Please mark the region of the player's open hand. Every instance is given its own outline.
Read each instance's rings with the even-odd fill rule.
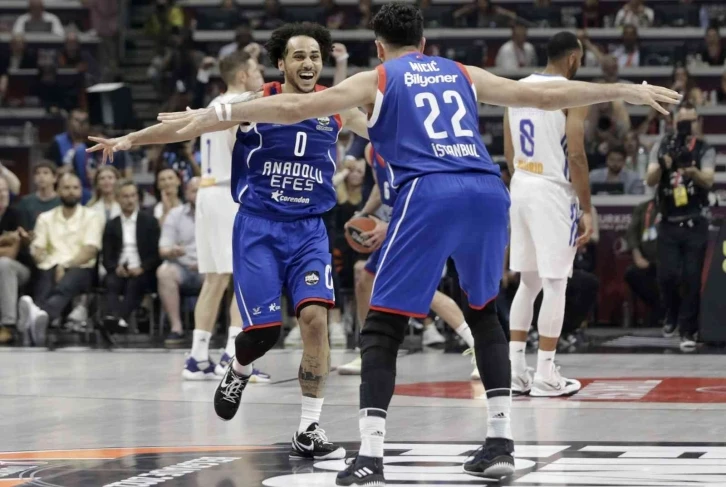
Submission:
[[[219,122],[214,106],[206,108],[193,110],[188,108],[183,112],[159,113],[158,120],[162,123],[167,124],[178,125],[180,129],[176,130],[179,135],[193,137],[210,129],[216,126]]]
[[[588,212],[583,214],[580,220],[579,225],[579,230],[578,237],[575,243],[577,248],[581,248],[589,242],[591,237],[593,233],[593,229],[592,214]]]
[[[375,218],[376,224],[374,229],[370,231],[361,233],[361,237],[364,239],[365,245],[373,250],[377,250],[381,246],[385,239],[389,224]]]
[[[89,139],[97,144],[85,150],[89,153],[101,150],[103,151],[102,161],[102,165],[108,162],[113,162],[113,152],[127,150],[131,148],[132,144],[129,138],[125,136],[123,137],[108,139],[100,137],[88,136]]]
[[[669,114],[668,110],[662,107],[660,103],[667,104],[676,104],[680,103],[682,99],[682,95],[670,89],[663,87],[648,84],[644,82],[642,85],[628,85],[626,89],[626,93],[623,99],[630,104],[639,105],[649,105],[659,112],[665,115]]]

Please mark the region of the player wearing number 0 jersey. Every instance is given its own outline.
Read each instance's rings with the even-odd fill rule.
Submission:
[[[582,387],[578,381],[562,377],[554,363],[555,351],[563,325],[567,279],[572,273],[574,257],[578,246],[587,242],[590,234],[590,194],[588,168],[584,147],[584,123],[588,109],[584,107],[558,111],[545,111],[532,108],[509,108],[505,117],[505,155],[513,176],[510,186],[512,205],[510,212],[511,226],[510,269],[521,273],[521,282],[512,304],[510,318],[511,339],[512,389],[515,394],[528,394],[539,397],[573,395]],[[562,32],[552,37],[548,45],[548,65],[543,73],[533,74],[520,82],[540,86],[572,78],[579,67],[583,53],[581,45],[574,34]],[[534,301],[541,290],[545,292],[537,321],[540,339],[536,374],[533,378],[525,359],[526,341],[533,315]],[[580,206],[585,214],[585,233],[578,238]]]
[[[521,83],[501,78],[473,66],[464,67],[444,58],[424,56],[423,16],[413,4],[391,3],[384,5],[372,20],[378,56],[384,63],[374,70],[358,73],[330,89],[309,95],[281,95],[229,106],[229,119],[291,124],[313,117],[321,117],[359,106],[368,109],[370,141],[392,170],[391,183],[397,194],[372,293],[371,308],[361,332],[360,345],[362,356],[359,423],[362,441],[358,456],[336,478],[337,485],[384,485],[383,456],[387,409],[395,389],[396,357],[407,327],[408,317],[425,314],[440,278],[440,270],[451,255],[460,273],[460,285],[470,299],[465,315],[474,336],[477,364],[488,396],[488,428],[486,444],[463,466],[466,473],[487,477],[505,476],[514,472],[513,445],[510,426],[511,380],[507,340],[497,318],[494,303],[504,265],[504,252],[508,237],[509,195],[480,138],[477,102],[508,106],[534,106],[547,111],[620,99],[652,106],[662,113],[668,113],[657,102],[677,103],[681,96],[669,89],[645,85],[612,85],[571,82]],[[187,133],[216,124],[224,115],[206,109],[200,112],[164,114],[159,118]]]
[[[359,322],[363,323],[368,313],[373,281],[376,274],[381,255],[380,245],[388,229],[388,218],[377,218],[377,226],[371,233],[372,246],[376,249],[370,254],[367,260],[356,263],[356,285],[355,289],[357,310]],[[376,184],[363,209],[355,216],[389,214],[395,200],[396,194],[391,188],[388,180],[389,176],[389,167],[380,155],[374,150],[372,145],[368,144],[365,149],[365,158],[372,170]],[[464,318],[463,313],[453,299],[437,290],[430,305],[431,310],[445,321],[462,338],[469,348],[468,354],[473,352],[473,337],[470,329]],[[338,372],[343,375],[360,375],[361,358],[359,357],[349,363],[338,367]],[[472,380],[480,380],[478,369],[475,367],[471,375]]]
[[[242,123],[237,131],[232,159],[231,194],[239,204],[232,237],[234,289],[243,320],[243,332],[236,338],[236,355],[229,365],[215,393],[214,404],[217,415],[224,420],[231,420],[241,404],[241,395],[253,372],[252,362],[263,356],[277,343],[282,323],[282,288],[287,288],[297,315],[303,344],[303,354],[298,376],[302,392],[302,413],[298,429],[292,439],[290,458],[338,459],[345,457],[345,450],[329,441],[319,423],[330,360],[326,311],[334,302],[330,247],[322,216],[336,204],[336,195],[332,180],[337,167],[333,157],[339,132],[345,125],[359,135],[367,137],[365,117],[361,111],[354,109],[329,116],[310,118],[288,126],[265,123]],[[259,98],[273,98],[283,93],[312,93],[325,89],[316,83],[322,69],[323,60],[332,48],[330,33],[319,25],[290,24],[274,31],[268,44],[271,59],[284,73],[286,81],[265,84]],[[227,105],[219,108],[223,116]]]

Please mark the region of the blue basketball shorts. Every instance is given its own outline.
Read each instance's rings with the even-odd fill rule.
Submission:
[[[330,247],[326,229],[322,218],[315,217],[286,222],[275,221],[239,212],[235,219],[233,237],[233,280],[236,297],[243,320],[243,329],[281,325],[281,292],[285,285],[297,311],[304,303],[315,302],[330,307],[335,304],[334,297]]]
[[[437,173],[416,178],[399,189],[386,239],[382,247],[373,288],[370,309],[415,317],[425,317],[441,278],[441,271],[449,257],[453,259],[459,275],[461,289],[467,294],[470,308],[481,309],[498,295],[508,239],[508,212],[510,205],[509,193],[499,176],[482,173]]]

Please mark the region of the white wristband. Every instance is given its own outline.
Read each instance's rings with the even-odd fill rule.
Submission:
[[[335,58],[336,63],[338,63],[346,60],[349,58],[349,54],[346,53],[346,54],[339,56]]]
[[[215,111],[219,121],[231,121],[232,109],[231,104],[223,104],[221,105],[215,105]]]

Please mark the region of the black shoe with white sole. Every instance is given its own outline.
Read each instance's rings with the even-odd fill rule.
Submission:
[[[346,453],[345,449],[333,443],[328,440],[324,430],[319,427],[318,423],[312,423],[305,432],[299,433],[293,436],[290,454],[289,455],[291,459],[304,459],[327,460],[341,459],[345,458]]]
[[[336,478],[336,485],[341,486],[385,487],[385,479],[383,473],[383,459],[357,455],[354,457],[346,460],[347,468],[339,473]]]
[[[214,406],[216,414],[222,419],[228,421],[232,419],[238,411],[241,401],[242,394],[249,380],[249,376],[243,376],[236,373],[233,369],[233,362],[230,362],[222,379],[215,392],[214,399]]]
[[[673,323],[669,323],[667,322],[663,325],[662,329],[662,333],[665,338],[670,338],[675,336],[677,329],[677,325]]]
[[[476,451],[473,458],[465,463],[463,467],[467,474],[479,477],[484,477],[498,479],[512,475],[515,470],[513,452],[514,454],[514,444],[512,440],[501,438],[487,438],[485,443],[480,449]]]

